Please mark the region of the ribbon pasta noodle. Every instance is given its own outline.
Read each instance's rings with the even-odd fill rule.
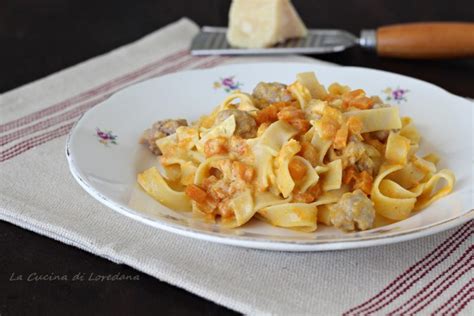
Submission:
[[[298,74],[296,80],[288,85],[277,83],[258,83],[252,94],[239,91],[230,94],[208,115],[189,125],[180,120],[157,121],[144,135],[145,142],[158,158],[161,168],[154,167],[137,174],[137,181],[144,191],[165,206],[177,211],[192,211],[192,215],[215,221],[226,227],[237,228],[254,219],[261,220],[275,226],[306,232],[317,231],[318,223],[335,227],[347,231],[371,229],[377,222],[386,223],[406,219],[413,213],[426,207],[453,191],[455,176],[449,169],[437,170],[438,156],[431,154],[422,157],[416,156],[422,139],[412,119],[400,116],[398,108],[383,103],[380,98],[367,96],[364,90],[333,84],[326,89],[311,71]]]
[[[139,174],[137,178],[138,182],[145,191],[158,201],[164,205],[172,209],[186,211],[191,211],[191,202],[189,198],[182,192],[178,192],[171,189],[167,182],[163,178],[158,170],[154,167]]]

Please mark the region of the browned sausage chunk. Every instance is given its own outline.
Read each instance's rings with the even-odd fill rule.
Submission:
[[[224,110],[219,112],[216,119],[216,124],[220,123],[232,115],[234,115],[236,123],[236,129],[233,135],[239,136],[246,139],[256,137],[257,133],[257,125],[255,119],[248,113],[244,111],[232,109],[233,110]]]
[[[156,155],[161,155],[161,152],[157,146],[156,143],[157,140],[175,133],[177,128],[181,126],[188,126],[187,120],[183,119],[179,119],[175,120],[171,119],[166,120],[158,121],[153,124],[151,128],[145,130],[140,139],[140,143],[148,146],[149,150]]]
[[[279,83],[275,82],[269,83],[264,82],[260,82],[254,89],[252,95],[256,101],[256,106],[261,109],[267,106],[272,103],[281,102],[286,102],[291,101],[292,97],[290,93],[287,89],[286,85]]]
[[[338,202],[330,207],[330,219],[332,224],[336,227],[345,231],[353,231],[357,228],[360,230],[366,230],[372,228],[375,217],[375,210],[372,202],[361,190],[355,190],[357,191],[344,193]]]

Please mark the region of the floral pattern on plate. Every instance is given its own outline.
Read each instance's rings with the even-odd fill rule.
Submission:
[[[96,135],[95,135],[101,144],[104,144],[105,146],[109,146],[109,144],[112,144],[117,145],[117,141],[115,140],[119,137],[118,136],[113,134],[112,131],[103,131],[98,128],[96,128]]]
[[[218,89],[223,88],[225,92],[232,92],[232,91],[240,89],[243,84],[243,83],[240,82],[235,80],[235,76],[227,76],[229,77],[220,78],[217,82],[216,80],[213,84],[214,89]]]
[[[398,87],[395,89],[388,87],[382,91],[386,96],[385,99],[387,101],[394,101],[398,103],[399,104],[402,102],[406,102],[408,101],[406,97],[406,94],[410,91],[407,89],[403,89]]]
[[[388,87],[381,91],[385,94],[385,101],[394,101],[398,103],[399,104],[402,102],[407,102],[408,100],[406,96],[408,92],[410,92],[411,91],[407,89],[403,89],[399,87],[395,89],[393,89],[389,87]]]

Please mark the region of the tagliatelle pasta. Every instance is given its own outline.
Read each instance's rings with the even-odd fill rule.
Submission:
[[[354,90],[336,83],[326,89],[312,72],[298,73],[296,81],[288,85],[277,83],[259,83],[251,94],[238,91],[231,94],[208,115],[188,126],[181,120],[168,120],[157,122],[142,141],[157,154],[161,168],[150,168],[137,175],[137,181],[148,194],[167,207],[179,211],[191,211],[196,215],[232,228],[244,225],[254,217],[275,226],[307,232],[315,231],[320,223],[347,231],[371,229],[377,223],[389,223],[406,218],[451,192],[455,181],[455,175],[448,169],[437,170],[438,157],[434,154],[417,157],[421,137],[411,119],[407,117],[400,118],[398,108],[385,104],[378,97],[370,97],[361,89]]]
[[[160,173],[157,169],[153,167],[139,174],[137,180],[138,182],[145,191],[152,196],[158,201],[164,205],[172,209],[184,211],[190,211],[192,207],[191,206],[191,201],[184,192],[178,192],[172,189],[168,184],[163,178]]]

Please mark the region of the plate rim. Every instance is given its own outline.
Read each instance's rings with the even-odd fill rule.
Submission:
[[[235,66],[242,66],[255,64],[264,65],[274,65],[289,64],[310,66],[320,68],[330,68],[334,67],[341,68],[375,72],[398,76],[438,89],[439,91],[464,102],[469,101],[434,84],[412,77],[388,71],[354,66],[320,65],[309,62],[255,62],[249,63],[228,64],[206,69],[196,69],[167,74],[163,76],[146,79],[120,89],[81,115],[69,132],[66,140],[65,151],[69,169],[74,178],[84,190],[99,202],[117,212],[141,223],[175,234],[200,240],[241,247],[264,250],[287,251],[316,251],[337,250],[359,248],[391,244],[421,238],[459,226],[474,219],[474,209],[466,210],[463,214],[435,223],[425,226],[413,228],[402,232],[393,232],[380,236],[375,235],[363,237],[321,241],[315,240],[282,240],[260,239],[247,236],[227,235],[210,231],[205,231],[157,219],[152,219],[137,211],[112,200],[97,190],[86,180],[82,178],[80,171],[76,168],[76,164],[70,150],[72,138],[81,122],[96,109],[125,91],[164,77],[179,74],[208,71]]]

